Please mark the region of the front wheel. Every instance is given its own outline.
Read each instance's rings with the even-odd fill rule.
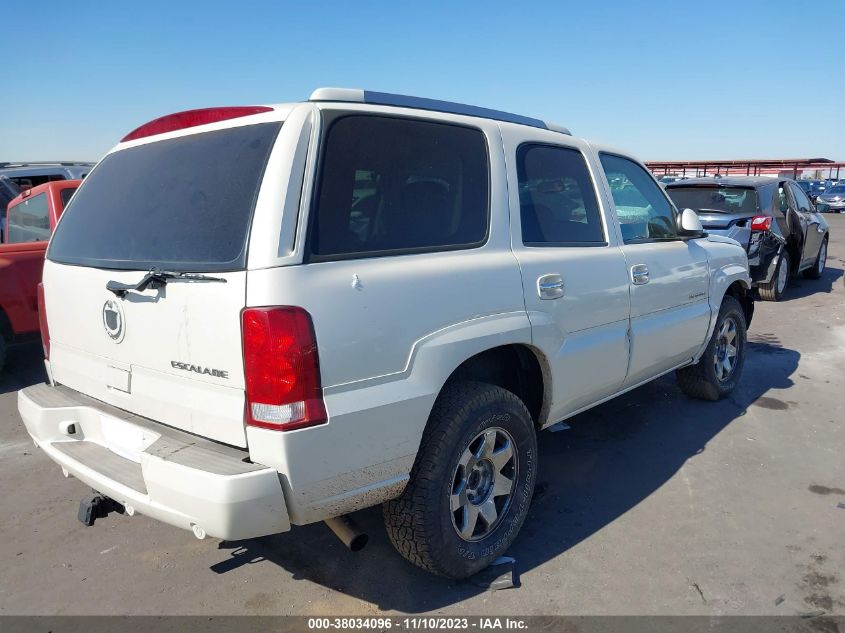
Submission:
[[[532,419],[523,402],[509,391],[489,384],[468,381],[448,384],[438,398],[429,419],[408,485],[400,497],[384,504],[383,511],[387,532],[392,543],[407,560],[432,573],[457,579],[465,578],[485,568],[504,552],[514,540],[527,514],[536,480],[537,462],[536,436]]]
[[[679,385],[687,395],[695,398],[714,401],[725,397],[731,393],[739,382],[743,368],[747,336],[744,312],[738,300],[731,296],[724,296],[713,334],[702,356],[697,364],[680,369],[676,372]]]

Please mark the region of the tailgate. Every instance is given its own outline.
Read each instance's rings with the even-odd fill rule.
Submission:
[[[139,293],[130,291],[121,299],[105,288],[109,280],[135,284],[146,274],[142,271],[114,271],[46,262],[44,273],[45,298],[50,336],[50,368],[55,381],[117,407],[180,429],[237,446],[246,446],[244,423],[244,385],[239,314],[244,305],[246,272],[215,273],[227,283],[172,280],[164,287]]]
[[[246,447],[240,315],[245,303],[247,242],[254,208],[267,160],[280,128],[280,122],[244,123],[201,133],[191,129],[182,136],[119,148],[104,158],[77,190],[56,228],[48,249],[43,281],[50,342],[50,368],[55,381],[126,411],[228,444]],[[136,286],[154,269],[160,282],[140,290]],[[109,281],[118,284],[110,292]]]

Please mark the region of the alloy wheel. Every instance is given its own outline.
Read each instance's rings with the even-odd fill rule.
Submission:
[[[782,257],[778,270],[777,289],[779,294],[783,293],[785,289],[789,273],[788,266],[788,260]]]
[[[722,323],[718,331],[714,359],[714,366],[716,378],[721,382],[724,382],[732,376],[736,367],[738,359],[737,338],[737,323],[734,317],[728,316]]]
[[[819,251],[817,267],[817,271],[820,276],[823,273],[826,265],[827,247],[827,242],[823,241]]]
[[[498,427],[490,427],[475,436],[461,455],[453,475],[450,496],[450,508],[453,526],[458,535],[465,541],[479,541],[496,529],[510,506],[518,473],[518,463],[514,440],[506,430]]]

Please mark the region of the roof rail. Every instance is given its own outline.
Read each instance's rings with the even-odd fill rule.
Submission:
[[[433,99],[358,89],[338,88],[318,88],[311,94],[309,101],[316,101],[346,102],[396,106],[471,116],[519,124],[537,128],[546,129],[569,135],[572,135],[567,128],[538,119],[487,108],[464,104]]]
[[[4,162],[0,162],[0,168],[39,166],[86,166],[96,164],[89,161],[23,161],[19,162],[9,161]]]

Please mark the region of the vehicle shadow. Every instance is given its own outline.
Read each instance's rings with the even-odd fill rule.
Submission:
[[[16,391],[28,386],[46,381],[47,377],[43,359],[43,353],[40,341],[32,341],[11,346],[8,350],[7,357],[4,369],[0,370],[0,395]]]
[[[790,281],[785,293],[784,300],[788,301],[800,299],[820,293],[828,293],[832,292],[834,287],[845,274],[845,270],[841,268],[828,265],[819,279],[806,279],[800,274],[793,277]]]
[[[540,434],[540,464],[537,489],[528,518],[508,554],[516,559],[516,572],[526,572],[563,553],[595,533],[638,504],[669,480],[687,461],[706,450],[709,441],[746,412],[747,407],[770,390],[789,388],[801,354],[781,346],[776,336],[764,333],[750,336],[743,380],[730,398],[715,403],[692,400],[682,394],[671,374],[569,420],[570,431]],[[275,563],[298,579],[311,581],[388,610],[418,613],[439,609],[484,591],[469,581],[457,582],[434,577],[405,562],[392,548],[382,525],[379,507],[357,513],[355,518],[370,536],[370,544],[362,553],[349,553],[323,523],[295,528],[289,533],[240,542],[221,542],[221,560],[210,568],[220,575],[245,564]]]

